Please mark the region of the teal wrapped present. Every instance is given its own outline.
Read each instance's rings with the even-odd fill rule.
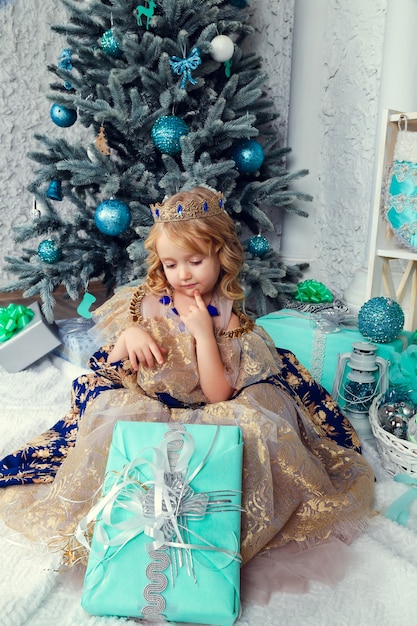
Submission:
[[[241,481],[243,444],[240,428],[233,426],[191,425],[133,422],[118,422],[115,427],[109,454],[102,497],[78,526],[76,536],[90,551],[82,595],[82,606],[90,614],[228,626],[232,625],[238,616],[240,604],[240,554]],[[92,523],[95,527],[91,544],[88,538]]]
[[[366,341],[356,324],[356,319],[345,312],[333,310],[314,314],[297,312],[289,309],[283,309],[259,318],[256,323],[264,328],[273,340],[275,346],[293,352],[297,358],[309,371],[318,383],[331,393],[338,362],[338,355],[352,351],[353,342]],[[403,331],[396,339],[390,342],[377,344],[376,355],[393,363],[396,355],[400,353],[413,342],[413,332]]]

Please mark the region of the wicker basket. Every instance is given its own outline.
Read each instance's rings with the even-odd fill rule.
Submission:
[[[382,393],[372,403],[369,412],[369,419],[374,436],[376,440],[378,451],[381,457],[383,467],[392,475],[406,472],[412,474],[417,473],[417,444],[399,438],[382,428],[379,421],[378,414],[378,409],[381,403]]]

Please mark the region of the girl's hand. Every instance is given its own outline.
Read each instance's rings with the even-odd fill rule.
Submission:
[[[128,328],[121,333],[113,349],[110,353],[107,360],[110,363],[128,357],[133,367],[136,371],[140,365],[153,369],[157,363],[161,365],[164,363],[164,355],[168,351],[157,344],[151,335],[137,326]]]
[[[187,313],[183,313],[180,317],[189,332],[196,340],[199,338],[204,338],[213,334],[213,321],[208,311],[203,299],[198,291],[194,291],[194,296],[195,304],[191,304]]]

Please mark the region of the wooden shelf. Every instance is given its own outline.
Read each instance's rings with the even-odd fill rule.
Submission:
[[[375,198],[373,210],[373,218],[371,227],[369,261],[368,266],[367,299],[378,296],[388,296],[397,301],[403,308],[405,315],[405,329],[413,331],[417,329],[417,253],[400,245],[396,242],[384,216],[384,205],[386,189],[386,184],[394,158],[394,153],[397,137],[400,127],[404,128],[403,118],[404,114],[407,119],[407,130],[417,132],[417,112],[402,112],[390,110],[386,110],[382,116],[380,132],[380,143],[377,155],[378,163],[375,185]]]

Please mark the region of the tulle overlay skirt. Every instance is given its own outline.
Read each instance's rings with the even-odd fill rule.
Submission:
[[[277,364],[276,372],[242,386],[234,398],[226,402],[188,406],[182,401],[173,406],[144,392],[124,362],[109,368],[105,363],[106,350],[96,356],[96,371],[75,382],[71,411],[61,424],[72,424],[65,435],[52,429],[41,438],[0,462],[0,486],[8,488],[0,489],[0,515],[9,527],[54,550],[66,551],[77,524],[100,496],[112,433],[116,421],[176,422],[186,424],[205,424],[238,425],[242,430],[244,445],[242,488],[241,552],[243,561],[242,590],[259,601],[266,600],[271,590],[304,591],[308,579],[335,581],[342,575],[343,566],[348,563],[345,546],[362,530],[373,510],[373,472],[360,452],[356,434],[326,391],[317,384],[291,353],[280,351],[273,357]],[[20,482],[29,484],[19,485],[19,463],[28,471],[20,475]],[[51,452],[54,443],[61,449],[54,456]],[[48,472],[48,453],[51,460]]]

